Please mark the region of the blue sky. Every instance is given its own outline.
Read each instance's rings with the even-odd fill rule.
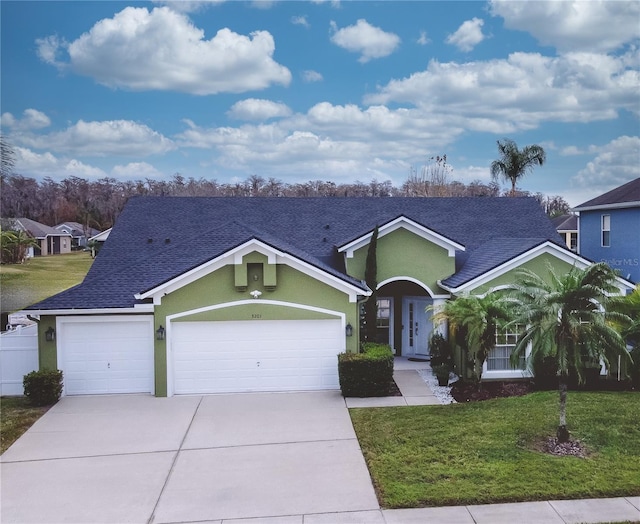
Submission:
[[[430,156],[446,154],[453,171],[451,178],[464,182],[490,180],[489,165],[497,156],[496,140],[507,137],[521,145],[540,144],[547,151],[547,164],[526,176],[520,189],[562,196],[573,206],[640,176],[640,1],[504,1],[487,2],[243,2],[239,1],[131,2],[1,2],[2,133],[16,147],[17,173],[38,178],[168,179],[177,172],[186,177],[214,179],[221,183],[243,180],[253,174],[290,183],[312,180],[353,181],[389,180],[399,187],[413,166],[419,168]]]

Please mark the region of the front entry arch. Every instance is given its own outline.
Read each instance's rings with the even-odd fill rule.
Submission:
[[[406,280],[398,280],[391,282],[384,283],[377,289],[378,303],[378,341],[382,343],[389,343],[397,356],[403,356],[429,358],[429,347],[428,342],[433,330],[432,312],[426,309],[434,303],[433,297],[426,288],[418,283]]]

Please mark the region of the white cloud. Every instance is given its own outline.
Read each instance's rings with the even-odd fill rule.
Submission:
[[[492,15],[504,18],[505,27],[531,33],[541,44],[552,46],[564,52],[575,50],[597,52],[605,52],[614,50],[627,43],[637,42],[639,37],[640,3],[635,0],[620,1],[602,0],[566,0],[521,2],[509,0],[490,0],[490,11]]]
[[[66,41],[60,38],[56,35],[51,35],[44,38],[36,39],[37,49],[37,54],[40,59],[46,63],[56,66],[60,68],[64,68],[67,65],[59,61],[59,56],[64,48],[68,45]]]
[[[91,77],[99,83],[110,87],[137,90],[170,90],[199,95],[207,95],[225,92],[237,93],[267,88],[273,84],[289,85],[291,78],[290,71],[272,59],[276,43],[268,31],[257,31],[248,36],[240,35],[227,28],[220,29],[213,38],[206,40],[203,30],[196,28],[186,16],[166,7],[155,8],[150,12],[145,8],[127,7],[113,17],[99,21],[91,29],[69,44],[64,44],[54,37],[38,40],[39,56],[47,62],[60,67],[61,63],[55,58],[63,49],[68,53],[69,61],[63,65],[78,74]]]
[[[264,10],[272,8],[275,4],[275,0],[253,0],[250,5],[254,8],[258,9],[262,9]]]
[[[364,19],[359,19],[355,25],[349,26],[339,29],[334,21],[331,24],[334,33],[331,37],[331,41],[335,44],[351,52],[360,53],[359,62],[365,63],[373,59],[387,56],[391,54],[396,50],[400,43],[400,39],[396,34],[386,32],[379,28],[371,25]]]
[[[165,5],[178,12],[183,12],[187,13],[200,11],[207,7],[222,4],[227,0],[153,0],[155,4]]]
[[[576,156],[584,154],[584,152],[582,151],[576,146],[571,145],[563,148],[559,152],[561,156]]]
[[[150,164],[143,162],[134,162],[124,165],[117,165],[112,168],[111,172],[111,176],[118,179],[129,179],[140,180],[149,178],[154,179],[163,178],[164,174]]]
[[[323,76],[319,72],[312,70],[306,70],[302,72],[302,76],[303,80],[304,81],[308,83],[318,82],[323,80]]]
[[[463,63],[431,61],[425,71],[417,72],[406,78],[391,81],[376,93],[365,97],[365,102],[372,104],[407,103],[423,109],[427,114],[448,114],[451,120],[472,130],[485,131],[501,134],[536,128],[543,122],[587,122],[617,118],[619,109],[638,112],[637,86],[640,82],[640,72],[628,68],[626,57],[574,53],[558,57],[546,57],[536,53],[512,53],[506,60],[500,59]]]
[[[269,100],[250,98],[236,103],[232,106],[227,115],[234,119],[247,120],[254,120],[261,121],[277,117],[285,117],[291,115],[291,110],[286,104],[274,102]]]
[[[310,26],[306,16],[292,16],[291,19],[291,23],[295,25],[300,25],[306,28],[309,28]]]
[[[24,111],[22,119],[16,119],[12,114],[7,112],[2,114],[0,122],[3,127],[8,127],[15,131],[22,131],[40,129],[50,126],[51,122],[48,116],[44,113],[34,109],[29,108]]]
[[[394,110],[381,106],[362,108],[355,105],[338,106],[323,101],[309,109],[306,114],[296,114],[269,124],[206,128],[198,126],[190,121],[184,121],[188,128],[177,138],[183,148],[193,147],[212,152],[213,161],[227,172],[232,169],[244,172],[258,171],[262,173],[277,171],[279,177],[283,176],[316,178],[339,177],[388,179],[391,175],[396,177],[399,184],[407,177],[409,162],[416,161],[428,150],[434,151],[441,150],[464,132],[464,128],[452,124],[446,116],[426,116],[419,110],[400,109]]]
[[[485,39],[485,36],[482,32],[484,21],[478,18],[472,18],[474,19],[465,21],[454,33],[449,35],[446,39],[446,43],[453,45],[462,51],[467,52],[471,51],[474,47]]]
[[[419,38],[415,41],[419,44],[422,45],[426,45],[432,41],[428,38],[426,31],[422,31],[421,30]]]
[[[640,136],[622,136],[599,148],[597,156],[572,178],[572,185],[585,188],[596,193],[600,194],[634,179],[640,177]]]
[[[130,121],[123,120],[86,122],[81,120],[62,131],[58,131],[43,135],[16,135],[15,142],[32,148],[90,156],[145,156],[165,153],[175,148],[174,142],[145,125]]]
[[[59,158],[49,152],[41,154],[35,152],[27,148],[19,147],[14,147],[16,158],[15,172],[27,176],[62,178],[73,176],[84,178],[95,179],[103,178],[108,175],[101,169],[84,163],[74,158]]]

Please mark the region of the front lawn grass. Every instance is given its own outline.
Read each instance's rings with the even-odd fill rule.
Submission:
[[[35,257],[27,260],[24,264],[6,264],[0,265],[0,286],[3,312],[12,312],[17,311],[46,298],[82,282],[93,261],[89,252],[75,252],[70,254]]]
[[[36,407],[32,406],[26,398],[22,397],[0,397],[0,454],[4,452],[46,412],[52,406]]]
[[[350,409],[352,420],[382,507],[398,508],[507,502],[640,495],[640,392],[569,392],[567,410],[568,427],[573,437],[578,439],[588,448],[588,458],[552,456],[535,450],[536,444],[546,437],[555,435],[558,416],[558,393],[549,391],[524,396],[453,405],[362,409]]]

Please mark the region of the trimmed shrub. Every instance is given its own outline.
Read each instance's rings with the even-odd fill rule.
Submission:
[[[431,364],[432,368],[439,365],[446,364],[451,370],[453,363],[453,350],[451,345],[442,334],[436,331],[430,337],[429,345],[431,360]]]
[[[340,386],[344,397],[366,397],[385,396],[389,393],[389,389],[393,382],[393,373],[394,357],[390,346],[383,344],[367,343],[362,346],[362,352],[357,354],[351,353],[338,354],[338,366]]]
[[[42,406],[54,404],[58,401],[61,395],[63,386],[63,372],[59,370],[47,370],[43,371],[34,371],[24,376],[23,381],[24,393],[30,403],[36,406]]]

